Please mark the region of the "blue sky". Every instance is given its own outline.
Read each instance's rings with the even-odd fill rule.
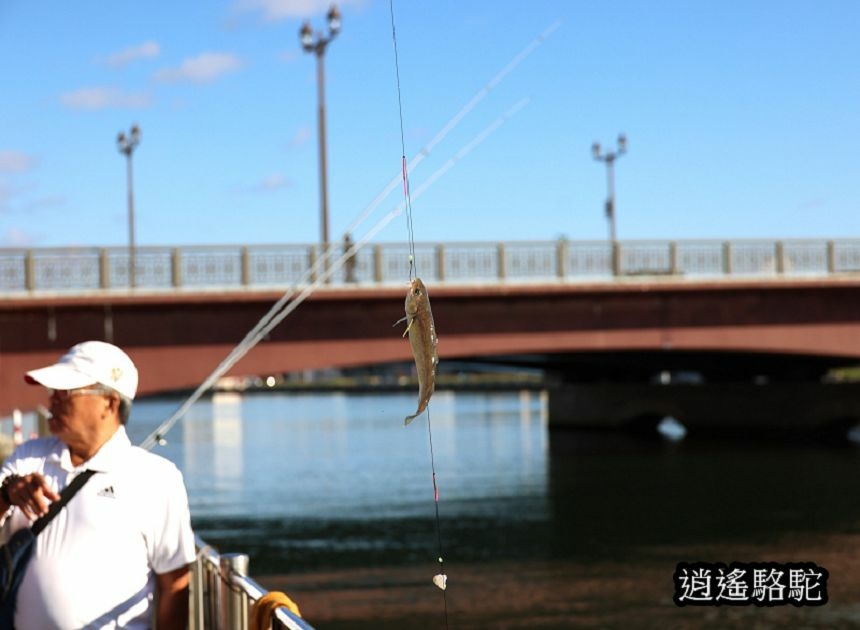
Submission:
[[[606,239],[605,168],[590,157],[593,141],[612,147],[619,132],[627,134],[630,149],[617,163],[617,226],[620,239],[860,237],[860,37],[860,3],[849,1],[639,1],[395,0],[406,151],[411,158],[524,49],[551,26],[559,26],[479,101],[409,176],[413,191],[516,105],[520,109],[445,172],[413,205],[416,241]],[[117,133],[139,123],[143,136],[134,158],[138,245],[313,243],[320,239],[315,59],[301,51],[297,33],[305,18],[322,30],[329,3],[315,0],[233,0],[198,2],[5,1],[0,5],[0,48],[3,97],[0,101],[0,246],[123,245],[127,243],[126,168],[115,142]],[[401,147],[389,0],[342,0],[343,29],[326,54],[330,219],[332,238],[336,240],[399,171]],[[378,241],[405,241],[408,233],[402,215],[374,238]],[[365,231],[403,198],[399,186],[357,232]]]

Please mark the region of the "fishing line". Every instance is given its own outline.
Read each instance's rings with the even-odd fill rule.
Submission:
[[[167,432],[210,387],[258,343],[267,332],[259,333],[264,328],[268,331],[275,326],[267,326],[296,292],[291,286],[245,337],[179,408],[140,444],[150,450],[155,444],[162,443]],[[534,39],[482,88],[472,98],[412,159],[407,166],[407,174],[419,164],[477,105],[480,101],[526,58],[536,50],[561,24],[557,20]],[[481,142],[505,120],[515,113],[516,105],[502,120],[498,120],[462,149],[441,168],[436,171],[410,198],[417,198],[460,159]],[[399,173],[350,225],[347,232],[353,232],[390,193],[402,177]],[[302,283],[311,277],[318,277],[319,271],[327,257],[333,256],[335,252],[326,252],[323,257],[318,258],[314,266],[305,273],[298,283]],[[355,243],[349,251],[344,253],[334,270],[340,267],[348,256],[353,255],[363,246],[367,238]],[[404,208],[397,208],[379,222],[377,226],[386,224],[401,213]],[[401,146],[405,145],[401,117]],[[399,70],[398,66],[398,86],[399,90]],[[380,230],[373,228],[374,234]]]
[[[400,77],[399,66],[399,59],[396,34],[393,0],[389,0],[396,78],[401,145],[401,162],[404,196],[406,207],[406,213],[409,244],[409,278],[410,282],[417,274],[415,255],[414,237],[412,211],[406,155]]]
[[[409,243],[409,277],[410,283],[418,275],[415,255],[414,232],[406,155],[399,64],[393,0],[389,0],[396,75],[399,120],[400,126],[402,162],[402,171]],[[435,457],[433,449],[430,406],[427,402],[427,426],[429,439],[431,468],[434,497],[436,533],[437,534],[439,572],[434,578],[434,583],[442,590],[445,627],[448,628],[448,611],[446,590],[447,584],[447,576],[444,569],[443,550],[441,531],[441,522],[439,512],[439,495],[435,467]]]
[[[536,37],[522,50],[516,55],[479,90],[436,134],[407,164],[407,173],[411,173],[433,150],[468,114],[524,60],[549,38],[560,25],[560,21],[556,21]],[[391,192],[402,179],[402,167],[398,172],[376,197],[362,210],[348,227],[346,231],[351,234],[376,208]],[[401,145],[404,139],[401,134]]]
[[[448,629],[448,613],[446,592],[447,580],[447,576],[444,568],[442,536],[441,531],[441,523],[439,511],[439,495],[436,477],[435,463],[430,416],[431,410],[428,402],[427,415],[427,423],[431,465],[432,481],[433,486],[435,515],[438,555],[439,575],[441,576],[442,584],[437,584],[442,591],[443,599],[445,625]]]
[[[313,266],[304,273],[297,286],[309,281],[312,277],[317,279],[296,296],[298,288],[290,286],[282,296],[233,349],[228,355],[180,406],[177,410],[160,425],[139,445],[148,450],[158,444],[162,444],[167,433],[187,412],[194,403],[286,317],[305,299],[343,266],[348,258],[353,255],[393,220],[403,212],[406,205],[402,202],[379,220],[379,221],[338,258],[334,259],[334,252],[330,252],[331,262],[325,271],[325,257],[318,258]],[[418,187],[412,196],[417,199],[458,162],[482,142],[503,123],[519,111],[528,99],[523,99],[475,137]]]
[[[473,97],[407,165],[403,124],[402,105],[393,0],[389,0],[390,8],[397,80],[398,106],[400,120],[402,177],[405,201],[390,212],[330,265],[324,263],[334,256],[332,251],[325,252],[303,276],[298,284],[309,278],[317,278],[292,300],[296,289],[291,286],[179,408],[147,437],[140,446],[148,450],[159,444],[164,444],[166,434],[187,412],[194,403],[316,289],[328,280],[352,256],[392,220],[406,210],[410,253],[410,281],[415,273],[415,252],[412,216],[412,196],[408,176],[410,167],[414,167],[427,156],[435,145],[439,142],[510,72],[548,38],[560,23],[556,22],[538,36]],[[527,103],[528,99],[524,99],[461,149],[416,190],[414,197],[417,198],[459,161]],[[438,548],[441,577],[445,580],[435,465],[429,407],[427,412]],[[353,231],[391,191],[396,184],[396,177],[350,226],[349,232]],[[445,623],[448,628],[447,598],[442,587],[445,609]]]

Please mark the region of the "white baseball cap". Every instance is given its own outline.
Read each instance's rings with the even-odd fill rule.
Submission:
[[[108,343],[99,341],[87,341],[74,346],[54,365],[29,371],[25,375],[25,380],[31,384],[39,384],[51,389],[64,390],[75,389],[95,384],[101,384],[113,389],[126,398],[131,399],[135,397],[138,384],[138,372],[134,364],[127,354],[118,347]]]

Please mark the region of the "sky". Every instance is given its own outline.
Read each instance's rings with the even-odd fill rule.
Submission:
[[[607,239],[606,167],[591,156],[593,142],[614,151],[619,132],[627,135],[629,150],[615,161],[618,239],[860,238],[860,94],[860,3],[850,0],[699,0],[609,1],[547,0],[392,0],[398,57],[395,57],[390,0],[341,0],[342,28],[324,56],[330,236],[338,241],[348,229],[359,238],[404,199],[398,185],[360,225],[355,222],[401,170],[402,147],[410,159],[429,147],[429,154],[409,171],[415,242]],[[304,20],[325,36],[328,0],[233,0],[128,2],[4,0],[0,14],[0,247],[122,246],[128,243],[126,163],[116,146],[117,134],[138,123],[142,138],[132,157],[137,245],[316,243],[320,238],[320,172],[318,159],[316,59],[301,50],[298,33]],[[403,214],[373,237],[373,242],[406,242],[409,232]]]

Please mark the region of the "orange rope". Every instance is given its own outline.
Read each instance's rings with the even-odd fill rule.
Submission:
[[[250,610],[249,630],[266,630],[270,628],[276,610],[281,607],[285,607],[297,616],[302,617],[297,604],[288,596],[282,592],[273,591],[266,594],[255,602]]]

